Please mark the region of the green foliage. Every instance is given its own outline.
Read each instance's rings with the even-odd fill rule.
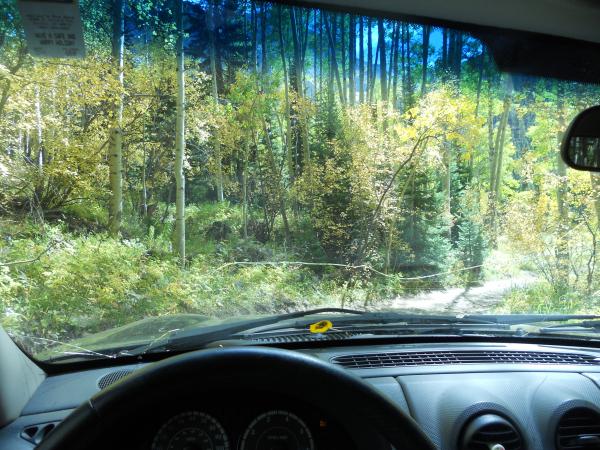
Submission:
[[[289,7],[265,3],[258,18],[251,2],[231,1],[213,4],[216,26],[213,30],[206,2],[185,2],[185,150],[187,258],[182,269],[173,255],[176,62],[174,53],[175,27],[171,3],[165,0],[126,2],[123,84],[112,56],[112,9],[107,2],[82,1],[87,57],[80,60],[49,60],[29,57],[14,2],[0,1],[6,16],[0,19],[0,315],[9,328],[53,338],[77,336],[154,315],[191,311],[222,317],[245,313],[286,311],[318,304],[380,307],[397,295],[429,288],[459,285],[515,274],[526,267],[542,281],[536,286],[511,293],[503,307],[510,311],[587,311],[598,307],[594,295],[600,288],[597,266],[600,208],[600,181],[585,174],[564,171],[557,158],[560,135],[577,111],[600,100],[598,87],[498,73],[481,42],[456,30],[447,30],[455,50],[430,47],[427,65],[423,59],[421,26],[403,24],[400,64],[390,69],[388,85],[382,84],[376,62],[371,60],[369,86],[359,86],[362,96],[350,101],[349,66],[333,68],[343,61],[341,39],[350,23],[347,14],[296,9],[296,28]],[[108,164],[111,132],[121,100],[123,106],[123,215],[119,237],[108,237],[106,230],[111,193]],[[393,22],[385,19],[382,38],[392,49]],[[325,20],[336,23],[332,45],[324,34]],[[288,261],[302,261],[316,265],[296,265]],[[226,200],[218,202],[221,186]]]
[[[467,189],[464,196],[460,200],[460,206],[461,216],[458,221],[457,228],[458,235],[457,244],[457,248],[461,260],[466,267],[473,267],[476,268],[468,273],[472,279],[477,279],[482,269],[478,267],[484,264],[486,255],[488,250],[488,240],[485,231],[480,209],[480,204],[479,193],[472,189]]]
[[[557,295],[556,291],[552,285],[546,282],[542,282],[523,289],[516,289],[508,293],[503,303],[498,310],[498,312],[516,314],[522,313],[537,314],[555,314],[559,313],[570,314],[597,314],[600,310],[600,300],[595,297],[590,298],[579,292],[573,291],[563,295]]]
[[[104,234],[72,235],[55,227],[44,230],[44,237],[18,238],[0,249],[3,258],[15,261],[32,259],[51,245],[50,250],[39,259],[30,263],[0,268],[0,307],[2,324],[15,332],[57,339],[66,339],[128,323],[145,317],[180,312],[196,312],[218,317],[243,314],[272,313],[330,303],[339,303],[345,292],[333,276],[326,275],[323,279],[310,269],[291,265],[252,265],[246,266],[226,265],[227,261],[247,261],[274,260],[273,255],[258,257],[252,254],[266,251],[262,246],[243,241],[224,247],[221,252],[198,255],[186,270],[180,269],[175,258],[157,255],[145,244],[136,240],[117,241]],[[358,286],[353,296],[356,302],[376,299],[384,293],[390,294],[394,289],[392,284],[367,284]]]
[[[431,188],[431,174],[422,174],[416,173],[412,180],[405,181],[411,183],[411,196],[404,199],[402,206],[406,213],[401,216],[398,222],[398,241],[395,246],[392,264],[404,272],[412,274],[433,273],[441,271],[450,265],[452,246],[448,238],[449,228],[448,218],[441,213],[444,208],[445,196]]]

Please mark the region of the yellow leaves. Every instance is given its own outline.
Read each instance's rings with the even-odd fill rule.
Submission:
[[[547,214],[548,204],[546,196],[542,195],[536,198],[535,192],[527,191],[515,195],[506,209],[505,228],[509,243],[512,248],[520,252],[529,253],[539,253],[543,248],[543,244],[540,238],[539,232],[544,222],[543,217]],[[534,209],[531,205],[535,205]]]
[[[535,207],[533,219],[533,223],[530,223],[531,229],[538,233],[542,232],[544,228],[544,224],[545,220],[550,212],[549,199],[547,195],[540,195],[536,204],[535,203]],[[532,236],[531,234],[527,234],[527,236]]]
[[[578,210],[587,210],[588,216],[593,216],[595,211],[595,201],[600,198],[600,192],[597,192],[596,186],[599,184],[595,179],[598,175],[595,173],[589,173],[571,170],[568,174],[569,200]]]
[[[396,127],[395,131],[399,134],[403,133],[406,140],[413,140],[417,138],[418,130],[414,127],[411,126],[407,127],[403,127],[402,125],[398,124]]]
[[[412,120],[416,119],[419,115],[420,111],[418,106],[416,106],[409,109],[404,113],[403,118],[403,119],[408,120]]]
[[[473,153],[469,150],[467,150],[460,153],[459,154],[459,160],[464,163],[468,162],[473,155]]]

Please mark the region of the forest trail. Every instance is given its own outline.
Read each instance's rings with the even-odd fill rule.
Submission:
[[[502,300],[509,291],[516,288],[522,288],[537,282],[538,278],[532,272],[522,272],[518,275],[508,278],[486,281],[480,286],[455,288],[427,291],[414,295],[400,296],[392,299],[381,309],[395,309],[417,313],[456,314],[475,314],[490,313]]]

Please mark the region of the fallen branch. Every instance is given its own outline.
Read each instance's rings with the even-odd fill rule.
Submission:
[[[46,249],[40,253],[35,257],[31,259],[25,260],[13,261],[4,263],[0,262],[0,267],[8,267],[16,265],[32,263],[37,261],[43,256],[49,252],[58,242],[56,241],[51,242]]]
[[[447,271],[434,274],[427,275],[414,277],[408,277],[398,278],[399,280],[406,281],[412,281],[431,278],[443,275],[454,273],[471,270],[483,267],[485,265],[481,264],[480,265],[476,265],[458,269],[455,269]],[[385,276],[391,276],[390,274]]]
[[[428,275],[412,277],[397,277],[392,274],[386,274],[368,265],[350,265],[338,263],[323,263],[296,261],[233,261],[220,266],[214,271],[219,271],[227,267],[238,265],[255,265],[270,266],[287,265],[310,266],[330,266],[351,269],[362,269],[367,270],[381,276],[392,278],[393,277],[401,281],[413,281],[437,277],[438,276],[475,269],[483,267],[483,264],[466,267]]]
[[[375,269],[367,265],[350,265],[338,263],[319,263],[313,262],[291,261],[234,261],[221,265],[215,270],[218,271],[230,266],[237,265],[262,265],[266,266],[270,265],[274,266],[281,265],[293,265],[316,266],[329,266],[340,267],[350,269],[365,269],[384,276],[391,276]]]

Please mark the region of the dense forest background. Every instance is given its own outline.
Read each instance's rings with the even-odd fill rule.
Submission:
[[[242,0],[181,1],[165,0],[81,2],[87,54],[85,59],[37,59],[29,56],[14,1],[0,0],[0,321],[10,330],[55,339],[78,336],[153,315],[192,311],[222,317],[245,313],[272,313],[318,305],[385,307],[389,299],[424,289],[473,285],[495,277],[510,277],[526,269],[537,282],[511,292],[491,312],[600,311],[596,257],[600,207],[596,177],[568,170],[557,155],[562,133],[577,112],[600,101],[599,87],[499,72],[484,44],[464,32],[388,19]]]

